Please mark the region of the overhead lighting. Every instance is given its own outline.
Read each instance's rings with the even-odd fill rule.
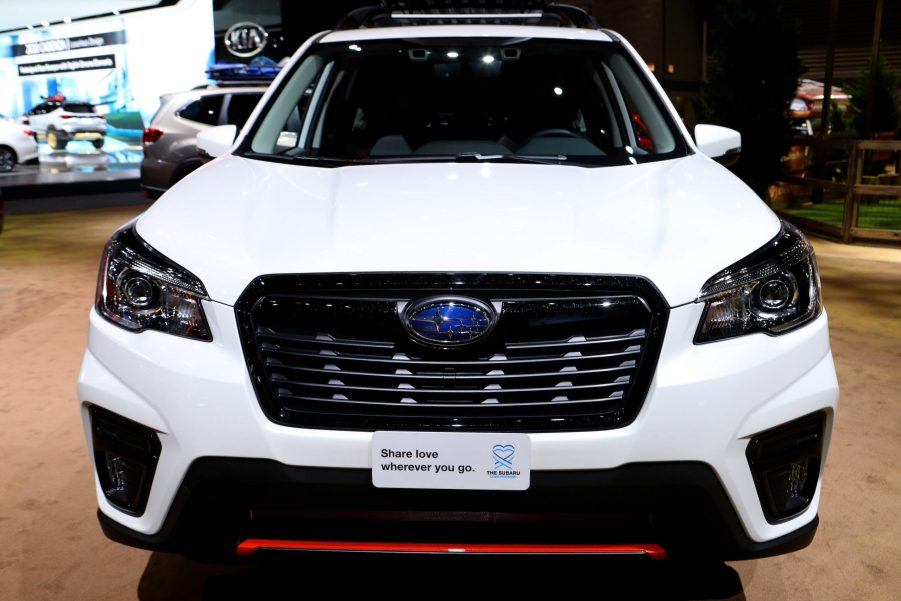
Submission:
[[[446,53],[447,58],[455,59],[459,57],[459,53],[455,51],[450,51]]]
[[[33,25],[29,25],[26,27],[30,30],[33,30],[34,28],[34,26]]]
[[[486,64],[490,64],[494,62],[495,60],[494,56],[490,55],[486,55],[482,57],[482,61]]]
[[[554,87],[553,90],[554,94],[558,96],[561,96],[563,93],[563,89],[559,87]]]
[[[120,15],[120,11],[116,10],[114,10],[113,9],[112,14],[116,16]]]
[[[360,52],[362,51],[362,48],[358,45],[356,44],[352,44],[348,46],[349,49],[353,51]]]
[[[41,24],[42,27],[49,27],[50,23],[47,21],[42,21]]]
[[[72,21],[73,20],[69,17],[63,17],[63,23],[70,24]]]

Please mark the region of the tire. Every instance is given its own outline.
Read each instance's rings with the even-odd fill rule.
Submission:
[[[13,170],[17,162],[17,158],[15,153],[10,147],[0,146],[0,172],[6,173]]]
[[[99,138],[101,139],[96,139],[92,140],[92,144],[94,148],[99,150],[103,147],[105,142],[105,138]]]
[[[55,130],[51,130],[47,132],[47,140],[48,144],[52,149],[57,150],[64,150],[68,144],[68,140],[61,137]]]

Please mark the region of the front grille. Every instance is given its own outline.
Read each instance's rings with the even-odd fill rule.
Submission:
[[[340,274],[336,275],[268,276],[258,279],[243,294],[236,307],[247,362],[261,405],[270,419],[281,424],[304,427],[373,430],[377,429],[539,431],[611,428],[628,424],[639,411],[656,362],[667,312],[658,292],[640,278],[477,274]],[[402,324],[403,309],[411,302],[440,295],[473,298],[495,307],[498,325],[484,340],[458,348],[434,348],[412,340]]]

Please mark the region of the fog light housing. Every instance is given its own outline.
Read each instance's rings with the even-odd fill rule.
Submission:
[[[747,448],[746,454],[764,514],[768,522],[774,524],[790,519],[804,511],[810,504],[815,493],[822,462],[822,453],[826,419],[825,412],[817,412],[752,437]]]
[[[109,502],[120,510],[130,515],[139,516],[144,512],[161,449],[159,438],[153,430],[93,405],[89,410],[96,472],[104,495]]]

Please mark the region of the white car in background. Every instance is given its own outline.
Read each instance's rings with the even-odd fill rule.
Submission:
[[[39,134],[45,135],[48,145],[55,150],[63,150],[71,140],[89,140],[97,150],[103,147],[107,130],[106,118],[97,112],[94,106],[88,103],[69,101],[57,96],[50,98],[36,106],[25,116],[24,122]]]
[[[16,164],[29,162],[37,159],[38,153],[33,131],[26,126],[0,115],[0,173],[12,171]]]

